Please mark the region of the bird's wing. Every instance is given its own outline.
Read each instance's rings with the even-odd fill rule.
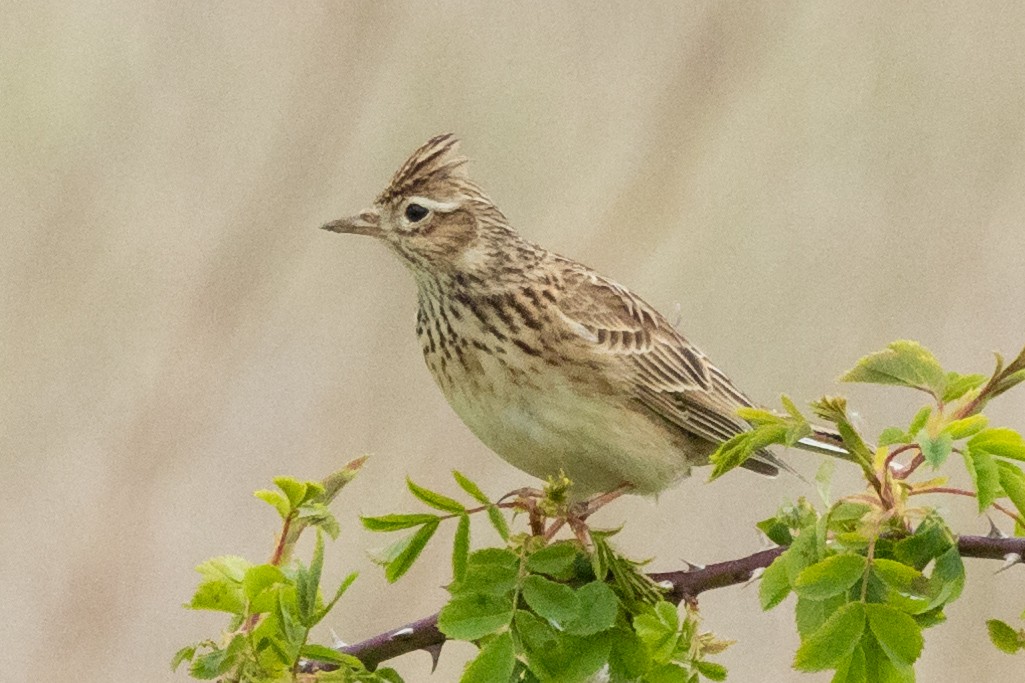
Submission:
[[[641,403],[662,418],[691,434],[717,444],[749,429],[749,425],[735,414],[737,407],[752,405],[751,401],[716,367],[657,311],[623,287],[592,272],[585,272],[567,280],[558,305],[569,327],[587,343],[590,351],[616,366],[630,392]],[[751,468],[773,474],[779,463],[769,452],[759,453]]]

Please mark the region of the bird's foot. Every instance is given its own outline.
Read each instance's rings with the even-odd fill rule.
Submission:
[[[581,515],[581,519],[586,520],[586,518],[601,508],[633,489],[632,485],[627,483],[623,483],[610,491],[595,496],[584,502],[585,509]]]
[[[574,535],[585,549],[590,551],[592,547],[587,519],[598,510],[632,489],[632,485],[624,483],[612,490],[583,501],[566,505],[544,535],[549,540],[565,525],[569,526]]]
[[[551,540],[564,526],[568,526],[575,536],[585,549],[591,548],[590,535],[587,523],[589,516],[634,488],[631,484],[624,483],[609,491],[578,502],[568,502],[566,498],[566,487],[559,485],[563,482],[551,482],[544,490],[528,487],[514,490],[501,497],[498,503],[527,513],[532,535]]]
[[[544,491],[529,487],[524,487],[510,492],[501,497],[498,502],[500,504],[512,498],[511,506],[515,509],[527,512],[532,535],[541,536],[545,534],[545,514],[541,503],[545,497]]]

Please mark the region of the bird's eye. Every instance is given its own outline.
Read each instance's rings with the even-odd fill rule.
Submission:
[[[427,216],[429,212],[429,210],[423,206],[415,203],[410,203],[405,210],[405,216],[409,221],[414,223],[418,222]]]

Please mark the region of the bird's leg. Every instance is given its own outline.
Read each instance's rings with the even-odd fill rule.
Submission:
[[[524,487],[508,492],[495,502],[499,504],[511,498],[517,499],[516,503],[521,499],[537,499],[543,497],[544,493],[538,489],[530,487]]]
[[[559,513],[554,512],[550,501],[546,503],[546,492],[537,489],[526,487],[509,492],[498,500],[499,505],[513,497],[513,507],[527,512],[532,535],[544,537],[550,541],[563,526],[567,524],[586,550],[591,547],[589,530],[586,522],[587,518],[598,510],[631,490],[633,486],[628,483],[623,483],[613,489],[581,502],[572,504],[558,503]],[[545,520],[556,516],[546,530]]]
[[[634,487],[628,483],[623,483],[610,491],[596,496],[584,502],[585,509],[578,516],[580,521],[584,521],[592,514],[602,507],[628,492]]]
[[[532,535],[541,536],[545,534],[544,523],[544,515],[537,503],[545,494],[536,488],[526,487],[512,491],[500,498],[498,504],[512,497],[516,499],[512,502],[514,506],[527,512]]]
[[[589,528],[586,522],[587,518],[599,509],[632,489],[632,484],[624,483],[614,489],[581,502],[571,505],[567,509],[564,517],[555,521],[545,535],[549,540],[565,524],[569,525],[572,531],[585,550],[589,552],[592,548]]]

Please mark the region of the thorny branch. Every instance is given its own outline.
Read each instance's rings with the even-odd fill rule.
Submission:
[[[686,600],[694,601],[701,592],[749,582],[757,570],[767,566],[787,548],[777,547],[758,552],[742,558],[678,571],[654,573],[649,576],[657,582],[667,582],[673,586],[666,598],[676,603]],[[342,647],[341,652],[357,657],[370,669],[389,659],[420,649],[428,650],[435,659],[445,638],[437,626],[438,615],[434,614],[352,645]],[[957,540],[961,557],[1005,560],[1005,566],[1020,563],[1025,555],[1025,537],[962,536]]]

